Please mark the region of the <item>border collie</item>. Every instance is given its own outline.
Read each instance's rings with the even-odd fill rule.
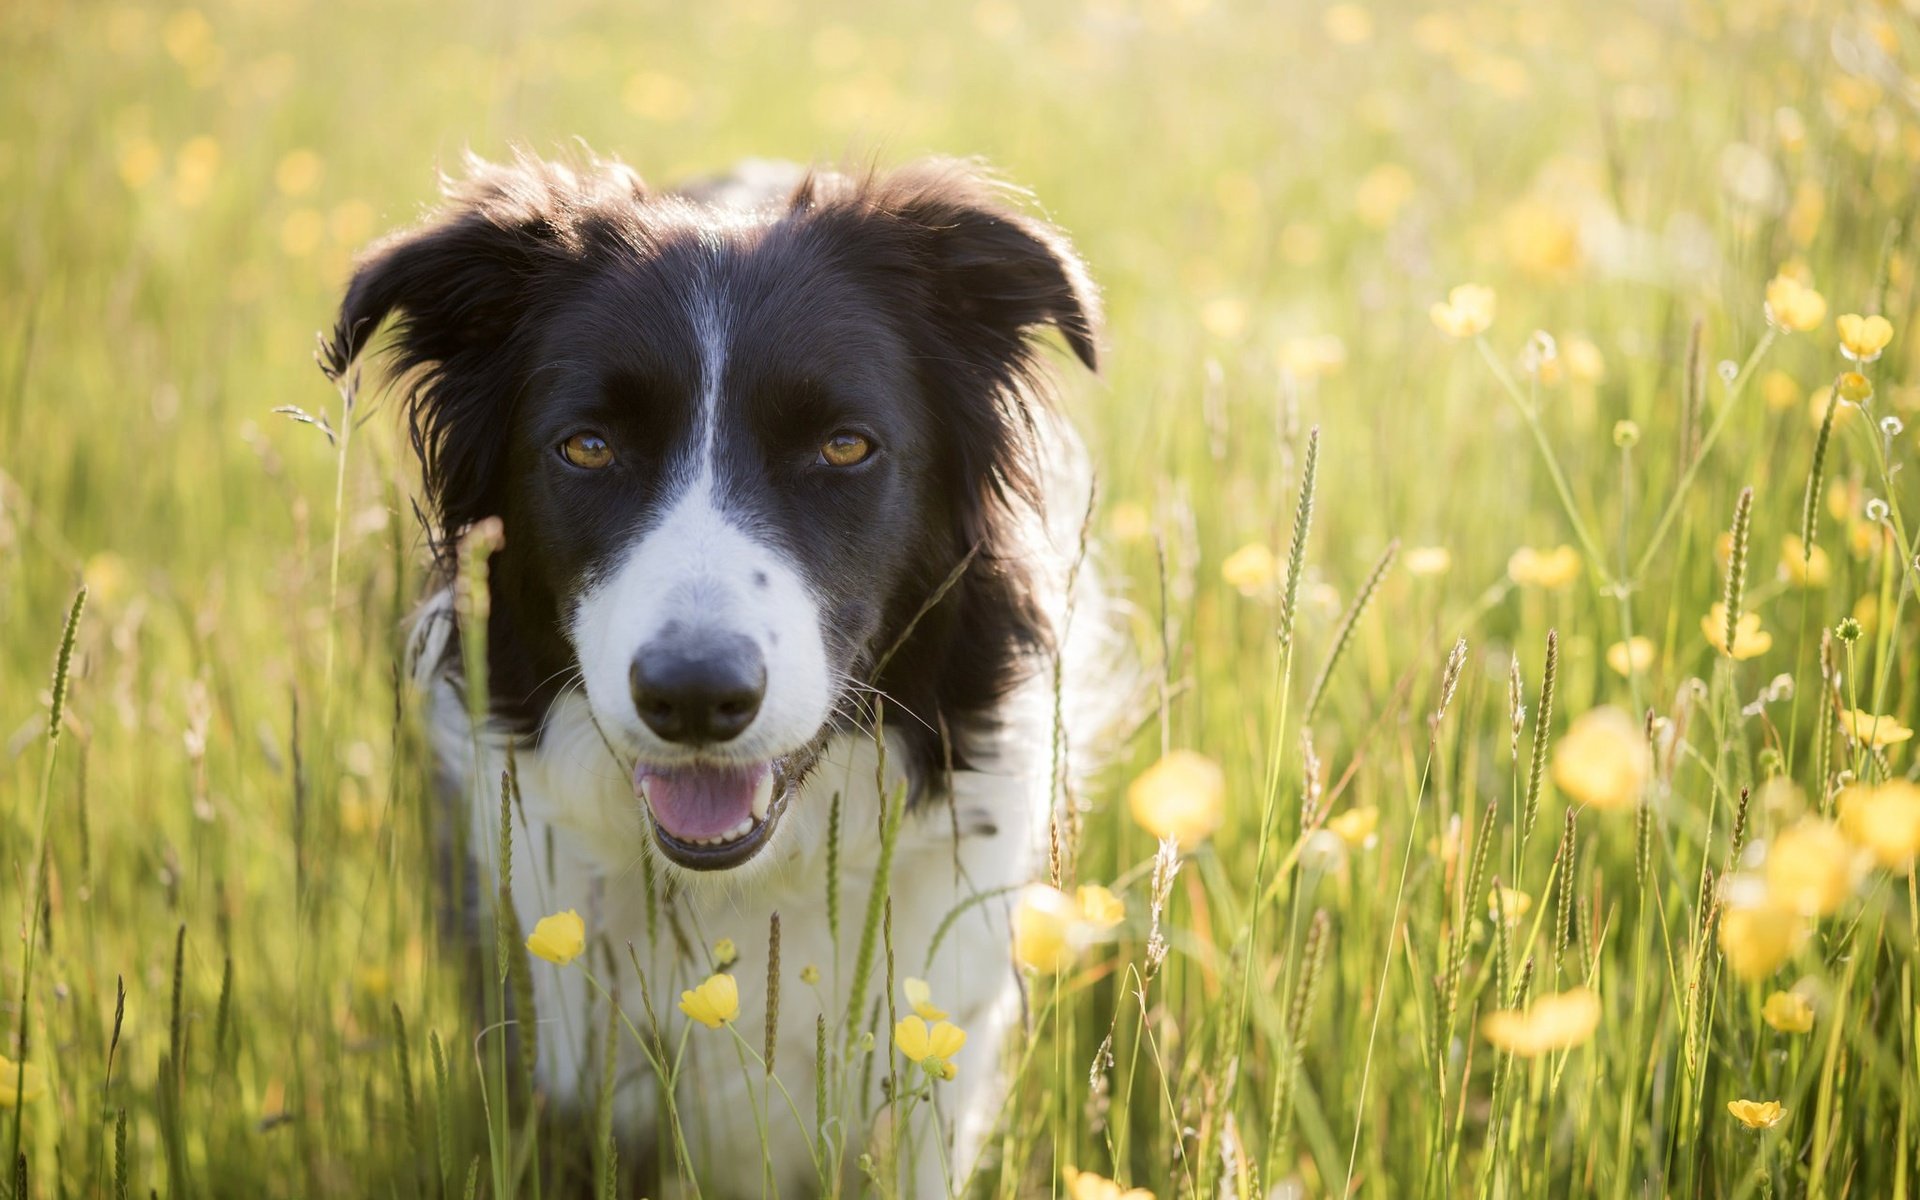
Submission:
[[[776,1068],[792,1103],[741,1064],[732,1035],[692,1029],[676,1095],[688,1169],[710,1197],[851,1186],[867,1153],[886,1191],[943,1196],[962,1186],[998,1113],[997,1058],[1022,1008],[1007,928],[1017,889],[1040,872],[1067,783],[1060,692],[1100,686],[1067,623],[1086,494],[1074,441],[1046,403],[1040,332],[1054,329],[1080,363],[1096,365],[1097,297],[1069,243],[969,164],[939,159],[862,177],[761,165],[677,192],[653,191],[618,163],[557,164],[522,156],[506,166],[474,160],[425,223],[373,246],[353,275],[325,358],[338,377],[391,318],[388,358],[421,463],[440,583],[414,639],[434,747],[466,806],[467,847],[491,872],[503,771],[513,762],[524,812],[514,818],[513,893],[523,931],[549,911],[578,910],[594,947],[582,965],[534,964],[539,1085],[561,1106],[588,1106],[599,1089],[609,1013],[581,973],[590,968],[644,1029],[628,943],[644,967],[671,1054],[684,1022],[672,996],[708,976],[716,938],[738,946],[739,1030],[758,1047],[765,1017],[769,919],[780,916]],[[889,1115],[890,999],[884,946],[848,1023],[863,918],[882,860],[882,812],[906,796],[892,858],[889,934],[897,976],[920,976],[969,1037],[953,1079],[899,1123]],[[449,586],[449,544],[478,521],[502,521],[486,634],[490,719],[477,734],[468,724]],[[658,1080],[623,1032],[615,1112],[621,1134],[676,1163],[680,1151],[662,1145]],[[816,1019],[826,1018],[831,1112],[815,1113]]]

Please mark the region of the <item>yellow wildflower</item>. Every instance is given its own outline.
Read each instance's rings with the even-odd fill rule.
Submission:
[[[1369,41],[1373,35],[1373,21],[1369,12],[1360,5],[1348,3],[1331,5],[1323,12],[1323,27],[1330,40],[1343,45],[1357,45]]]
[[[1649,638],[1636,635],[1627,641],[1613,643],[1606,652],[1606,661],[1610,668],[1618,674],[1626,676],[1649,669],[1655,660],[1655,646]]]
[[[1024,967],[1043,974],[1063,970],[1071,965],[1077,954],[1082,935],[1079,911],[1071,899],[1057,889],[1044,884],[1033,884],[1024,889],[1012,916],[1013,950],[1016,962]]]
[[[1762,1102],[1742,1099],[1728,1102],[1728,1112],[1751,1129],[1766,1129],[1776,1125],[1786,1116],[1786,1111],[1778,1101]]]
[[[899,1021],[894,1027],[894,1042],[903,1055],[926,1070],[929,1075],[946,1080],[952,1080],[958,1072],[951,1060],[965,1044],[967,1035],[964,1030],[948,1021],[940,1020],[930,1025],[919,1016],[909,1016]]]
[[[1841,906],[1853,887],[1852,848],[1837,826],[1823,819],[1808,818],[1777,836],[1767,853],[1765,871],[1768,893],[1775,901],[1807,916],[1826,916]]]
[[[1546,551],[1524,546],[1515,551],[1508,561],[1508,574],[1514,583],[1523,586],[1535,586],[1552,590],[1564,589],[1577,581],[1582,565],[1581,555],[1572,546],[1562,544]]]
[[[1772,647],[1772,635],[1763,629],[1759,614],[1751,611],[1742,612],[1736,628],[1733,647],[1730,652],[1726,643],[1727,618],[1726,605],[1722,602],[1715,602],[1701,621],[1701,627],[1709,644],[1722,653],[1727,653],[1736,660],[1747,660],[1765,653]]]
[[[1878,315],[1862,316],[1858,314],[1845,314],[1836,318],[1836,327],[1840,337],[1842,353],[1851,360],[1865,364],[1877,360],[1890,342],[1893,335],[1893,327],[1886,317]]]
[[[1406,167],[1388,161],[1372,167],[1362,178],[1354,196],[1354,211],[1366,225],[1382,229],[1392,224],[1405,205],[1416,193],[1415,179]]]
[[[1720,919],[1719,941],[1728,967],[1736,976],[1749,981],[1758,981],[1771,975],[1797,951],[1807,936],[1807,923],[1796,911],[1770,900],[1728,907]]]
[[[1207,757],[1190,750],[1176,748],[1135,779],[1128,789],[1128,804],[1134,820],[1156,838],[1174,837],[1182,850],[1190,849],[1219,829],[1224,813],[1225,775],[1219,766]]]
[[[1270,593],[1276,583],[1277,565],[1274,553],[1263,543],[1253,542],[1242,546],[1227,557],[1220,570],[1224,581],[1246,596],[1258,596]]]
[[[1797,992],[1776,991],[1769,995],[1762,1008],[1762,1016],[1766,1023],[1777,1031],[1788,1033],[1806,1033],[1813,1027],[1814,1015],[1812,1005],[1805,996]]]
[[[31,1064],[20,1064],[4,1055],[0,1055],[0,1108],[14,1108],[39,1100],[45,1093],[44,1076],[40,1069]]]
[[[1564,362],[1571,378],[1577,382],[1590,384],[1600,382],[1605,376],[1606,366],[1603,354],[1593,341],[1583,336],[1573,335],[1561,341],[1559,348],[1559,356]]]
[[[1136,501],[1120,501],[1113,506],[1108,516],[1108,529],[1111,537],[1117,542],[1141,541],[1152,537],[1154,530],[1153,520],[1146,506]]]
[[[1555,748],[1552,769],[1553,782],[1567,795],[1581,804],[1604,811],[1631,807],[1637,800],[1652,766],[1643,727],[1618,707],[1600,706],[1577,717]]]
[[[1070,1165],[1063,1165],[1062,1172],[1068,1200],[1156,1200],[1152,1192],[1142,1188],[1125,1188],[1111,1179],[1089,1172],[1078,1171]]]
[[[1124,904],[1111,890],[1101,885],[1082,885],[1077,888],[1076,899],[1082,920],[1091,926],[1100,929],[1110,929],[1116,926],[1124,919],[1125,911]]]
[[[1799,536],[1787,535],[1782,540],[1781,574],[1797,588],[1822,588],[1829,582],[1831,571],[1830,560],[1825,550],[1817,545],[1812,546],[1810,554]]]
[[[1469,283],[1451,288],[1446,301],[1434,303],[1430,309],[1430,316],[1436,326],[1447,335],[1458,338],[1472,337],[1486,330],[1492,323],[1496,307],[1496,298],[1493,289],[1481,285]]]
[[[694,989],[682,991],[678,1005],[681,1012],[712,1030],[735,1019],[739,1014],[738,986],[730,974],[716,973]]]
[[[1859,371],[1848,371],[1839,376],[1834,389],[1841,399],[1855,405],[1864,404],[1873,397],[1874,392],[1871,381]]]
[[[324,172],[324,163],[320,155],[310,149],[300,148],[289,152],[279,160],[275,172],[275,184],[282,194],[290,197],[303,195],[311,191],[320,181]]]
[[[932,1003],[930,986],[924,979],[908,977],[902,980],[903,991],[910,1007],[916,1015],[928,1021],[937,1021],[945,1019],[950,1014]]]
[[[1904,780],[1895,780],[1876,787],[1853,786],[1844,790],[1837,801],[1841,828],[1855,843],[1872,855],[1875,862],[1883,868],[1904,873],[1912,869],[1916,855],[1920,853],[1920,786]]]
[[[1280,366],[1298,379],[1310,379],[1332,374],[1344,366],[1347,358],[1345,344],[1336,334],[1289,337],[1281,343],[1277,356]]]
[[[1330,818],[1325,827],[1335,834],[1349,847],[1356,849],[1369,847],[1376,842],[1379,819],[1378,807],[1369,805],[1350,809]]]
[[[1765,292],[1765,312],[1770,323],[1783,332],[1806,332],[1823,324],[1827,308],[1825,299],[1800,279],[1782,272],[1767,284]]]
[[[1503,886],[1489,893],[1488,910],[1490,920],[1498,920],[1503,913],[1507,926],[1516,927],[1532,906],[1532,897],[1524,891]]]
[[[734,964],[739,959],[737,948],[732,938],[720,938],[712,945],[712,958],[715,969],[724,970]]]
[[[565,966],[584,952],[585,940],[584,922],[575,910],[571,909],[540,918],[526,942],[526,948],[535,955],[557,965]]]
[[[1446,573],[1451,567],[1451,553],[1445,546],[1424,546],[1410,549],[1404,559],[1408,573],[1416,577],[1432,577]]]
[[[1762,397],[1769,408],[1777,411],[1791,408],[1798,404],[1801,398],[1801,390],[1796,380],[1784,370],[1774,369],[1762,376],[1759,384]]]
[[[1594,1034],[1601,1014],[1600,998],[1592,989],[1577,987],[1566,992],[1542,997],[1524,1011],[1494,1011],[1483,1018],[1480,1025],[1481,1034],[1497,1048],[1520,1057],[1531,1058],[1582,1044]]]
[[[1913,731],[1890,716],[1880,716],[1858,709],[1851,709],[1843,719],[1843,726],[1854,741],[1879,749],[1909,740],[1913,735]]]

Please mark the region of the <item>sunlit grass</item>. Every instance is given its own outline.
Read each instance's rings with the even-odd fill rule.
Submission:
[[[1920,1143],[1920,952],[1916,506],[1916,53],[1910,16],[1873,1],[1236,5],[1219,0],[1092,0],[1087,4],[518,6],[462,11],[360,3],[78,8],[26,0],[0,32],[0,913],[22,939],[0,957],[0,1195],[589,1195],[628,1175],[651,1196],[697,1153],[668,1109],[647,1163],[627,1162],[606,1109],[556,1120],[527,1094],[526,1051],[495,1028],[530,972],[622,967],[513,930],[461,947],[436,936],[433,772],[396,669],[423,562],[410,456],[388,405],[330,385],[309,360],[358,246],[414,216],[462,149],[563,151],[576,135],[660,181],[758,154],[850,162],[978,152],[1032,190],[1107,289],[1106,376],[1064,390],[1101,477],[1095,536],[1143,668],[1142,730],[1073,808],[1072,855],[1021,905],[1029,1032],[1009,1046],[1012,1089],[973,1195],[1568,1196],[1911,1195]],[[994,1069],[903,990],[928,948],[892,945],[882,894],[833,920],[862,951],[863,1012],[823,1014],[819,1042],[838,1074],[790,1075],[702,982],[726,965],[708,946],[608,1021],[670,1075],[687,1040],[704,1039],[756,1082],[758,1121],[790,1120],[863,1069],[936,1103],[944,1072]],[[820,1176],[865,1181],[866,1131],[811,1130]],[[785,963],[781,1004],[811,1003],[810,963]],[[747,946],[777,934],[706,930]]]

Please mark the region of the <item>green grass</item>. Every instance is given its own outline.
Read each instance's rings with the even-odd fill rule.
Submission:
[[[1719,948],[1719,925],[1790,825],[1832,811],[1838,784],[1916,776],[1913,742],[1871,753],[1840,735],[1836,706],[1920,722],[1915,358],[1916,34],[1902,9],[1858,0],[1368,6],[1107,0],[1082,5],[801,3],[482,5],[232,3],[198,10],[15,2],[0,27],[0,855],[0,1051],[44,1073],[45,1096],[0,1113],[1,1195],[451,1195],[584,1189],[605,1165],[594,1120],[538,1122],[458,983],[464,952],[431,937],[428,762],[395,674],[402,620],[422,586],[412,464],[389,407],[368,398],[346,454],[275,406],[343,414],[309,356],[360,243],[417,215],[462,149],[562,151],[576,135],[660,181],[755,154],[855,162],[980,153],[1037,193],[1107,292],[1106,374],[1065,390],[1100,471],[1105,550],[1159,705],[1133,746],[1090,793],[1070,879],[1118,884],[1130,911],[1120,937],[1032,988],[1034,1020],[982,1197],[1059,1194],[1062,1163],[1182,1195],[1910,1196],[1920,1165],[1920,906],[1912,876],[1872,868],[1765,980],[1739,978]],[[1201,750],[1226,772],[1226,822],[1170,883],[1164,967],[1147,969],[1150,838],[1127,815],[1126,783],[1172,747]],[[1552,768],[1571,723],[1603,705],[1661,721],[1653,780],[1620,811],[1572,808]],[[1831,569],[1819,588],[1791,582],[1781,539],[1802,533],[1821,426],[1809,397],[1844,371],[1831,314],[1884,312],[1896,329],[1865,411],[1841,409],[1823,451],[1811,530]],[[1488,1012],[1585,983],[1600,996],[1599,1027],[1576,1047],[1525,1060],[1500,1054],[1477,1030]],[[1719,542],[1746,487],[1754,491],[1737,607],[1760,614],[1772,648],[1736,663],[1711,650],[1700,620],[1729,590]],[[1230,587],[1221,563],[1249,542],[1287,562],[1309,427],[1319,429],[1317,496],[1286,642],[1278,578]],[[1762,292],[1784,263],[1803,265],[1831,308],[1816,330],[1769,338]],[[1442,336],[1427,307],[1467,279],[1495,287],[1499,312],[1477,343]],[[1514,582],[1509,556],[1566,544],[1583,560],[1562,587]],[[47,727],[64,619],[85,580],[57,749]],[[1303,792],[1320,819],[1376,809],[1375,838],[1348,847],[1302,823]],[[1761,1003],[1788,988],[1813,998],[1811,1033],[1769,1028]],[[1332,370],[1288,374],[1296,338],[1338,336]],[[1533,899],[1508,938],[1486,914],[1494,880]],[[1786,1118],[1753,1132],[1727,1114],[1732,1099],[1779,1100]],[[1393,539],[1400,552],[1349,631],[1342,618]],[[1623,677],[1604,657],[1630,634],[1651,640],[1647,664]],[[1535,725],[1549,631],[1558,631],[1553,714]],[[1430,724],[1455,639],[1467,642],[1452,705]],[[1536,327],[1560,347],[1544,372],[1525,362]],[[1516,657],[1527,711],[1516,723],[1507,690]]]

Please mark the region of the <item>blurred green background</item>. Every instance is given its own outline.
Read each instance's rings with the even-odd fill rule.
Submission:
[[[1911,465],[1917,48],[1913,4],[1842,0],[1248,4],[1211,0],[949,3],[470,4],[244,2],[185,7],[10,0],[0,24],[0,904],[0,1015],[28,996],[29,1057],[49,1074],[49,1096],[24,1110],[32,1195],[98,1194],[113,1175],[115,1114],[127,1110],[133,1190],[178,1195],[410,1195],[456,1178],[485,1144],[451,954],[426,934],[426,767],[393,680],[400,624],[421,586],[414,469],[389,405],[369,404],[340,478],[328,439],[272,409],[340,410],[311,356],[360,246],[419,217],[464,151],[617,155],[657,185],[757,155],[863,166],[934,152],[986,158],[1072,236],[1107,296],[1104,374],[1063,387],[1101,477],[1101,536],[1145,660],[1171,700],[1133,754],[1197,745],[1227,769],[1230,823],[1184,878],[1174,921],[1191,932],[1144,1020],[1163,1036],[1164,1074],[1132,1096],[1089,1100],[1086,1073],[1146,930],[1077,980],[1008,1119],[1031,1143],[986,1187],[1047,1195],[1064,1160],[1184,1195],[1201,1138],[1221,1141],[1219,996],[1245,916],[1267,768],[1298,777],[1297,730],[1272,743],[1272,580],[1220,575],[1236,547],[1286,545],[1305,429],[1321,428],[1320,476],[1296,689],[1390,538],[1403,545],[1312,726],[1341,805],[1378,807],[1385,846],[1275,920],[1254,957],[1263,992],[1291,973],[1302,911],[1335,908],[1337,973],[1304,1062],[1301,1128],[1274,1183],[1326,1195],[1357,1145],[1357,1189],[1411,1195],[1431,1160],[1432,1065],[1423,1059],[1424,934],[1445,926],[1444,821],[1507,792],[1507,663],[1537,680],[1546,628],[1559,628],[1561,712],[1608,702],[1661,709],[1716,667],[1697,622],[1723,585],[1715,543],[1741,486],[1756,487],[1750,602],[1779,633],[1773,659],[1739,667],[1743,702],[1777,672],[1818,688],[1818,629],[1850,613],[1869,621],[1879,711],[1915,716],[1911,579],[1866,509],[1889,491],[1862,447],[1883,415],[1905,417],[1884,458]],[[1576,541],[1526,425],[1479,354],[1435,331],[1428,306],[1468,279],[1499,293],[1487,347],[1537,405],[1578,509],[1621,563],[1637,559],[1682,472],[1681,446],[1730,402],[1717,364],[1744,362],[1763,334],[1762,287],[1782,267],[1804,272],[1837,312],[1887,313],[1897,327],[1870,414],[1842,414],[1822,521],[1832,581],[1800,591],[1779,575],[1838,358],[1831,326],[1781,339],[1743,381],[1737,409],[1631,599],[1659,657],[1631,681],[1605,668],[1621,605],[1591,569],[1557,587],[1509,575],[1513,551]],[[1674,1062],[1674,986],[1644,987],[1640,1044],[1611,1022],[1566,1084],[1534,1083],[1546,1165],[1505,1185],[1515,1195],[1651,1180],[1656,1194],[1753,1193],[1753,1144],[1716,1114],[1674,1154],[1675,1125],[1646,1111],[1583,1111],[1585,1094]],[[1872,1095],[1823,1160],[1785,1139],[1765,1178],[1797,1193],[1823,1178],[1887,1184],[1915,1159],[1913,939],[1888,944]],[[30,980],[16,959],[39,840],[48,678],[68,600],[82,578],[92,591],[78,636],[71,723],[51,780],[47,918]],[[1421,808],[1425,697],[1454,636],[1472,640],[1459,744]],[[1113,799],[1129,773],[1118,767],[1088,799],[1080,875],[1122,877],[1152,851]],[[1673,825],[1667,947],[1687,941],[1700,863],[1724,850],[1725,808]],[[1270,1021],[1251,1030],[1239,1140],[1257,1159],[1278,1050]],[[1589,849],[1594,911],[1625,921],[1605,887],[1631,878],[1631,838],[1612,828]],[[1715,731],[1744,765],[1675,786],[1683,799],[1766,776],[1763,735]],[[1728,1071],[1801,1069],[1752,1050],[1753,1019],[1729,1007],[1714,1039]],[[429,1028],[451,1049],[448,1095],[404,1108],[397,1054],[427,1090]],[[1487,1112],[1477,1063],[1457,1178],[1439,1190],[1472,1191]],[[1683,375],[1692,320],[1704,321],[1705,408],[1690,414]],[[1401,927],[1396,874],[1408,844],[1422,866],[1406,894],[1432,911]],[[127,987],[125,1027],[109,1079],[116,975]],[[1523,873],[1543,884],[1557,810]],[[1642,444],[1623,466],[1612,430],[1630,418]],[[1409,956],[1382,999],[1375,976],[1388,952]]]

